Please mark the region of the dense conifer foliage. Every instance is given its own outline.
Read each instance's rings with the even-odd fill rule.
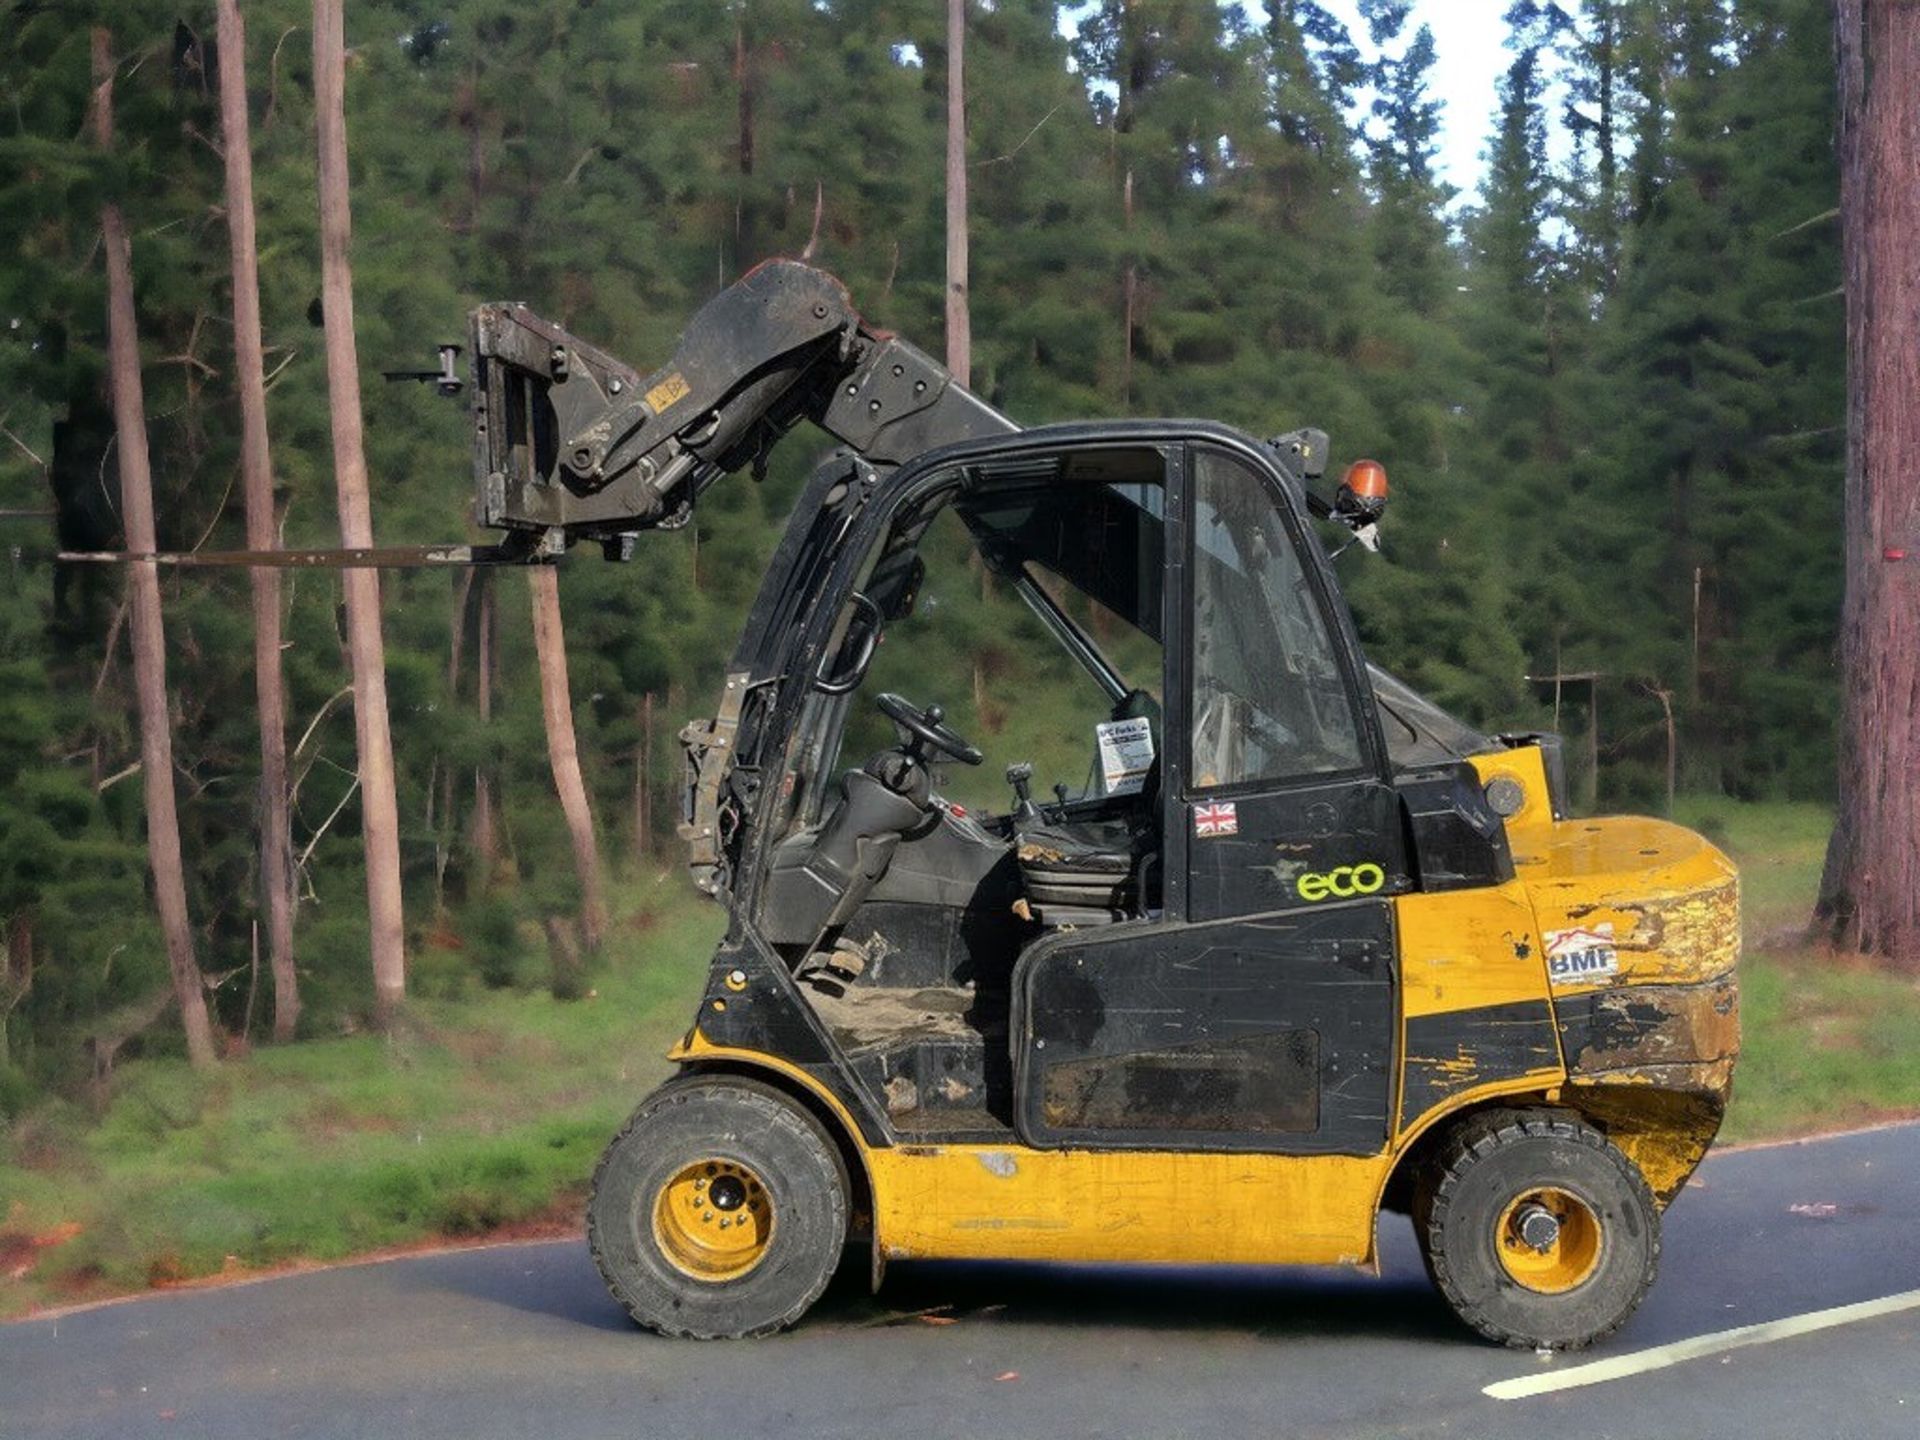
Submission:
[[[1510,728],[1553,724],[1556,690],[1527,676],[1598,671],[1600,801],[1660,805],[1671,707],[1680,785],[1751,798],[1824,797],[1831,783],[1845,407],[1828,7],[1816,0],[1616,0],[1514,5],[1486,37],[1512,57],[1496,96],[1440,95],[1432,39],[1403,4],[1363,3],[1360,33],[1306,0],[1097,0],[1065,37],[1055,0],[978,0],[969,7],[967,91],[973,385],[1022,422],[1124,414],[1204,414],[1265,434],[1313,423],[1394,474],[1385,554],[1340,560],[1373,657],[1470,720]],[[380,386],[375,370],[418,365],[480,299],[519,298],[645,368],[704,297],[766,255],[803,253],[841,275],[869,316],[939,353],[943,328],[946,7],[935,0],[354,0],[346,18],[355,298],[377,542],[469,539],[466,414],[419,386]],[[122,1029],[164,1048],[178,1027],[143,1025],[168,973],[148,891],[122,576],[52,557],[122,543],[107,375],[101,204],[121,206],[131,237],[161,545],[234,549],[246,543],[212,0],[0,0],[0,631],[0,920],[6,927],[0,1096],[77,1078]],[[382,586],[410,950],[498,936],[581,906],[548,760],[527,607],[458,575],[390,574]],[[630,568],[578,556],[561,575],[580,757],[610,860],[671,841],[678,723],[708,706],[734,633],[817,444],[798,435],[765,480],[716,487],[688,531],[652,539]],[[264,1039],[272,1014],[251,968],[261,901],[257,726],[247,579],[242,572],[163,575],[181,829],[192,915],[220,1029]],[[309,0],[244,0],[269,414],[283,544],[337,544],[321,319]],[[298,572],[282,586],[303,1031],[357,1023],[373,1002],[339,576]],[[1023,634],[984,622],[993,586],[959,566],[937,597],[969,645],[970,693],[932,695],[988,733],[1007,722],[994,694],[1028,673]],[[1434,162],[1440,102],[1488,137],[1479,193],[1454,198]],[[89,25],[110,20],[118,49],[115,150],[88,144]],[[1585,730],[1588,687],[1560,688],[1561,728]]]

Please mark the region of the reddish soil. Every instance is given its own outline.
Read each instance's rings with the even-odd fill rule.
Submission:
[[[0,1279],[17,1280],[24,1279],[36,1265],[41,1252],[65,1243],[81,1233],[81,1225],[68,1221],[38,1235],[18,1230],[0,1231]]]
[[[61,1304],[31,1307],[20,1319],[35,1319],[137,1298],[140,1293],[186,1291],[246,1283],[348,1265],[375,1264],[427,1253],[484,1248],[520,1242],[576,1238],[583,1233],[580,1196],[562,1197],[544,1212],[470,1236],[434,1236],[361,1254],[342,1261],[297,1260],[274,1266],[249,1267],[232,1258],[218,1273],[200,1276],[181,1276],[175,1262],[164,1256],[151,1267],[148,1292],[111,1292],[103,1284],[99,1272],[90,1268],[57,1278],[52,1287]],[[12,1253],[7,1246],[14,1241],[18,1232],[0,1232],[0,1258]],[[30,1255],[44,1243],[32,1237],[21,1237]],[[11,1266],[0,1266],[0,1279],[9,1273]]]

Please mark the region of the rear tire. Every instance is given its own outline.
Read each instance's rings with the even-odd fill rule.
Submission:
[[[1660,1247],[1660,1216],[1654,1197],[1637,1167],[1600,1132],[1573,1116],[1548,1111],[1496,1111],[1468,1120],[1448,1139],[1414,1206],[1415,1224],[1431,1278],[1461,1319],[1487,1337],[1518,1349],[1578,1349],[1616,1330],[1637,1307],[1656,1276]]]
[[[772,1333],[796,1321],[823,1292],[840,1258],[847,1228],[847,1185],[837,1148],[812,1116],[776,1089],[734,1077],[698,1077],[670,1082],[645,1100],[605,1152],[595,1174],[588,1210],[588,1238],[594,1260],[611,1292],[637,1323],[667,1335],[703,1339],[738,1338]]]

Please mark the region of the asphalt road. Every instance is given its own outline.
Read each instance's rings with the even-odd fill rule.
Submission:
[[[119,1437],[494,1437],[749,1440],[753,1437],[1040,1437],[1433,1436],[1682,1440],[1920,1436],[1920,1308],[1908,1308],[1555,1393],[1495,1400],[1484,1387],[1616,1357],[1643,1356],[1695,1337],[1920,1289],[1920,1245],[1911,1220],[1920,1191],[1920,1124],[1714,1156],[1668,1216],[1664,1272],[1647,1302],[1617,1337],[1581,1355],[1548,1358],[1490,1348],[1460,1329],[1427,1284],[1404,1221],[1387,1227],[1381,1275],[1300,1271],[1159,1272],[979,1265],[895,1267],[880,1297],[833,1292],[794,1333],[733,1346],[664,1341],[634,1330],[605,1293],[579,1241],[438,1254],[149,1299],[0,1327],[0,1438]],[[912,1313],[938,1306],[951,1324],[930,1324]]]

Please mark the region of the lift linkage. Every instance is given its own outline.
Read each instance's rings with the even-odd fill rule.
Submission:
[[[876,466],[897,465],[937,446],[1017,429],[916,346],[866,324],[836,277],[797,261],[762,263],[694,314],[667,365],[647,376],[515,303],[482,304],[470,317],[476,520],[505,534],[500,544],[180,553],[66,552],[63,561],[101,563],[144,561],[176,568],[407,568],[548,563],[580,541],[598,541],[609,559],[630,559],[639,532],[684,526],[701,491],[723,475],[747,468],[760,475],[772,448],[804,419]],[[389,380],[430,382],[446,397],[462,392],[455,365],[461,346],[442,345],[439,370],[387,372]]]

